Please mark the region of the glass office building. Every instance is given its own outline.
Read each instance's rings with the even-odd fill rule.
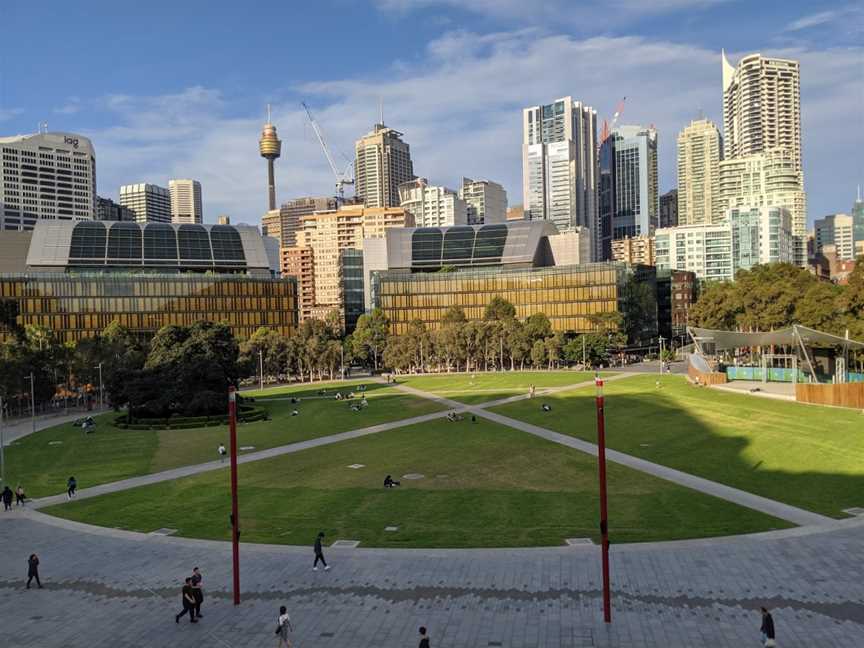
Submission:
[[[482,319],[485,308],[494,296],[499,296],[514,304],[517,319],[523,319],[535,313],[545,313],[555,331],[578,332],[597,331],[599,327],[592,317],[605,313],[620,312],[628,322],[641,322],[642,329],[634,337],[651,337],[657,334],[656,293],[653,286],[648,286],[652,269],[628,266],[622,263],[598,263],[578,265],[509,269],[503,267],[475,268],[446,272],[373,271],[371,277],[373,303],[384,310],[395,334],[405,333],[410,322],[416,319],[424,322],[431,329],[437,328],[448,308],[454,306],[461,307],[469,320]]]
[[[292,280],[271,279],[234,275],[142,275],[101,273],[77,275],[65,274],[0,275],[0,302],[11,302],[15,320],[6,323],[6,327],[36,325],[51,329],[62,342],[72,342],[100,334],[114,319],[137,334],[149,336],[168,324],[189,326],[197,321],[226,322],[237,337],[249,337],[260,327],[265,326],[288,336],[295,330],[296,312],[296,283]]]

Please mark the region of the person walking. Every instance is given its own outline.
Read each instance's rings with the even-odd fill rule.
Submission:
[[[28,579],[26,585],[26,589],[30,588],[31,581],[35,578],[38,588],[42,588],[41,582],[39,576],[38,570],[39,560],[37,554],[33,553],[28,557]]]
[[[203,586],[202,584],[203,578],[198,567],[197,566],[193,568],[193,574],[191,578],[191,583],[193,591],[193,596],[195,600],[195,612],[196,618],[202,618],[201,609],[201,605],[203,601]]]
[[[421,626],[419,629],[419,633],[421,638],[418,648],[430,648],[430,640],[425,626]]]
[[[195,600],[191,583],[191,577],[186,577],[182,591],[181,598],[183,606],[182,611],[175,616],[175,623],[179,623],[179,619],[188,613],[189,614],[191,623],[197,623],[197,619],[195,617]]]
[[[227,454],[227,451],[225,445],[220,443],[217,449],[220,459],[220,463],[224,461]]]
[[[12,507],[12,503],[13,493],[7,484],[2,492],[2,498],[4,506],[4,511],[9,511]]]
[[[313,565],[313,570],[315,571],[319,570],[317,566],[319,561],[324,565],[324,570],[327,571],[330,569],[325,560],[323,555],[322,540],[325,536],[324,532],[322,531],[317,535],[314,546],[315,559]]]
[[[773,618],[769,611],[765,607],[761,607],[762,620],[761,629],[763,646],[768,647],[772,647],[776,646],[775,635],[775,631]]]
[[[19,483],[15,491],[16,501],[16,506],[23,506],[25,503],[25,491],[23,487]]]
[[[286,606],[280,606],[279,613],[277,620],[277,626],[276,630],[277,640],[277,648],[292,648],[292,643],[289,638],[288,633],[293,631],[293,627],[291,624],[289,615],[288,615]]]
[[[67,499],[72,499],[75,495],[77,487],[77,482],[74,476],[70,476],[67,482]]]

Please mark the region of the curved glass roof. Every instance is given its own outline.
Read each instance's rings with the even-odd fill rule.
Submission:
[[[469,226],[457,226],[442,228],[419,228],[413,232],[411,241],[412,267],[440,267],[444,265],[485,265],[501,263],[510,230],[506,224],[491,224],[476,228]]]

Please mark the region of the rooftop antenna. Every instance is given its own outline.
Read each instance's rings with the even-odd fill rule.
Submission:
[[[271,104],[267,103],[267,122],[268,124],[272,123],[271,118]]]
[[[860,182],[857,186],[857,202],[861,202],[861,187]]]
[[[383,97],[379,97],[379,111],[380,121],[379,123],[383,126],[384,126],[384,122],[383,101]]]
[[[704,119],[704,113],[702,108],[700,106],[698,109],[698,118],[700,121]]]

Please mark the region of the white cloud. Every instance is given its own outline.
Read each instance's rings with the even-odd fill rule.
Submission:
[[[73,96],[68,98],[67,102],[61,106],[54,109],[53,111],[55,114],[70,115],[78,113],[82,108],[82,103],[80,97]]]
[[[610,116],[622,94],[628,97],[622,123],[654,123],[660,134],[660,184],[663,191],[675,185],[675,135],[700,111],[720,123],[720,53],[695,46],[635,37],[580,39],[525,30],[482,35],[453,31],[430,43],[424,60],[380,71],[380,76],[318,81],[292,89],[310,104],[338,161],[340,151],[351,157],[355,140],[377,120],[379,99],[383,99],[386,123],[402,131],[411,146],[416,174],[455,187],[462,175],[487,178],[504,183],[512,204],[521,202],[521,108],[569,95],[597,108],[600,119]],[[117,115],[117,126],[91,133],[96,147],[100,191],[111,196],[122,183],[146,181],[165,183],[169,177],[195,177],[203,182],[206,220],[226,211],[236,220],[257,223],[266,205],[266,168],[256,149],[263,115],[227,116],[232,100],[215,89],[195,87],[178,94],[156,97],[111,96],[103,103]],[[832,210],[845,210],[860,175],[859,151],[862,147],[860,76],[861,48],[816,51],[799,48],[764,53],[801,59],[805,172],[812,219]],[[278,199],[333,193],[333,178],[298,101],[276,105],[273,118],[283,142],[282,158],[276,162]]]
[[[15,117],[16,117],[24,112],[22,108],[10,108],[6,109],[0,108],[0,122],[10,120]]]
[[[840,13],[838,10],[830,10],[808,15],[798,19],[788,24],[785,29],[788,31],[795,31],[805,29],[834,21]]]

